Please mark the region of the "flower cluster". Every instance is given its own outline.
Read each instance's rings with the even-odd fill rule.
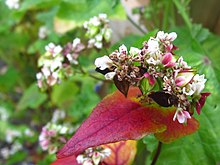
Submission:
[[[64,111],[60,110],[55,110],[52,117],[51,122],[47,123],[42,129],[41,133],[39,136],[39,143],[42,149],[42,150],[46,151],[47,150],[49,154],[53,154],[57,152],[59,144],[60,145],[66,143],[66,135],[71,134],[74,132],[74,128],[71,127],[69,123],[62,124],[58,124],[61,120],[65,118],[66,115]]]
[[[19,3],[21,3],[19,1],[21,0],[6,0],[5,3],[8,7],[10,9],[19,9],[20,5]]]
[[[97,16],[92,17],[89,21],[86,21],[83,25],[86,30],[86,37],[89,38],[88,44],[88,48],[90,48],[94,47],[98,49],[101,49],[103,46],[103,44],[107,43],[110,41],[112,33],[112,31],[109,27],[109,20],[107,19],[107,15],[102,13]]]
[[[122,87],[131,85],[139,87],[144,95],[164,107],[174,106],[178,107],[174,116],[173,120],[177,119],[179,123],[186,123],[188,118],[190,118],[195,108],[199,114],[200,110],[204,104],[204,100],[210,94],[206,93],[201,93],[205,86],[206,79],[205,79],[204,75],[197,74],[195,69],[192,69],[183,59],[183,57],[177,57],[173,52],[178,48],[173,45],[173,41],[177,38],[177,34],[175,32],[169,33],[164,33],[163,31],[159,31],[155,37],[151,37],[148,41],[143,43],[142,49],[131,47],[129,53],[125,45],[120,46],[119,49],[107,56],[106,55],[95,60],[96,70],[105,75],[105,78],[109,80],[113,79],[119,90],[126,95],[128,88]],[[119,83],[124,85],[117,85]],[[148,84],[146,87],[146,81]],[[153,90],[157,88],[157,91]]]
[[[37,73],[36,77],[38,81],[38,87],[43,89],[44,90],[48,88],[49,87],[61,82],[62,79],[71,76],[73,71],[72,72],[71,64],[78,64],[77,59],[80,51],[84,50],[84,45],[79,41],[81,40],[77,38],[75,39],[74,39],[72,43],[67,43],[67,45],[63,48],[59,45],[57,46],[53,43],[51,43],[46,46],[45,47],[46,53],[39,58],[38,62],[38,66],[41,67],[41,72]]]
[[[86,165],[99,165],[99,163],[103,161],[106,157],[110,156],[111,152],[112,151],[108,148],[97,147],[95,148],[89,148],[84,151],[84,153],[77,156],[77,161],[79,164]]]
[[[112,31],[109,27],[109,21],[106,14],[100,14],[97,16],[92,17],[89,21],[84,22],[84,27],[87,30],[85,36],[89,39],[87,44],[82,43],[80,38],[75,38],[72,43],[68,42],[67,44],[62,47],[53,43],[49,43],[45,48],[46,52],[40,57],[38,61],[38,65],[41,69],[39,73],[35,74],[38,82],[38,87],[42,89],[42,90],[46,90],[50,87],[61,82],[63,78],[64,79],[72,76],[74,71],[72,65],[76,66],[80,64],[78,64],[78,58],[80,53],[87,48],[89,49],[92,48],[101,49],[104,45],[109,43],[111,36]],[[38,35],[40,39],[44,39],[48,35],[49,31],[45,26],[40,27]]]
[[[13,155],[19,151],[21,151],[24,147],[21,142],[21,139],[27,137],[32,137],[34,136],[34,132],[33,132],[28,128],[27,127],[24,131],[20,131],[13,129],[7,129],[5,133],[5,139],[4,148],[3,146],[0,150],[0,157],[3,157],[4,159],[8,159],[9,157]]]

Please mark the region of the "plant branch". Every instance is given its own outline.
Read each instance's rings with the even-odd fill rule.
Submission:
[[[173,1],[175,5],[178,10],[178,11],[182,17],[185,23],[190,30],[192,27],[192,23],[189,16],[186,11],[184,6],[182,5],[180,1],[176,0],[173,0]]]
[[[79,69],[82,74],[87,75],[90,77],[100,81],[110,82],[109,81],[101,78],[97,77],[94,75],[90,73],[85,71],[82,67],[83,66],[79,66]]]
[[[151,165],[155,165],[157,160],[158,160],[161,150],[162,144],[160,141],[158,143],[157,150],[155,154],[152,162],[151,161]]]
[[[133,21],[131,17],[128,15],[127,16],[128,20],[139,30],[142,34],[146,34],[146,31],[141,28],[137,23]]]

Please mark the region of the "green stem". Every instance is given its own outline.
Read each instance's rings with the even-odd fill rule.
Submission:
[[[139,30],[142,34],[146,34],[147,32],[140,27],[137,23],[133,21],[129,15],[127,15],[128,20]]]
[[[81,73],[81,74],[88,75],[88,76],[97,80],[102,81],[108,82],[110,81],[97,77],[94,75],[90,73],[85,71],[82,67],[82,66],[79,65],[79,69]]]
[[[170,11],[172,1],[171,0],[167,0],[165,3],[165,8],[163,20],[162,29],[164,30],[168,30],[168,26],[170,14],[171,9]]]
[[[179,0],[173,0],[173,1],[175,5],[178,10],[178,11],[182,17],[185,23],[190,30],[192,28],[192,24],[190,19],[185,9],[185,6],[182,5]]]

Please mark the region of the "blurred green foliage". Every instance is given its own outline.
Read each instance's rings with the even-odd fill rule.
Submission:
[[[0,157],[0,164],[6,164],[10,165],[23,162],[46,165],[55,159],[55,155],[49,155],[41,150],[38,145],[38,137],[41,131],[42,126],[51,120],[53,111],[58,108],[64,110],[67,114],[66,121],[70,121],[73,126],[77,126],[88,116],[92,109],[99,101],[100,97],[94,89],[99,81],[92,78],[87,75],[75,74],[71,79],[63,81],[60,85],[56,85],[45,93],[42,92],[38,89],[35,76],[38,71],[37,64],[37,60],[44,51],[44,46],[51,42],[59,44],[63,44],[70,41],[74,38],[83,36],[83,32],[80,27],[84,21],[100,13],[105,13],[109,15],[111,19],[126,19],[126,14],[119,0],[105,0],[107,1],[96,0],[23,0],[18,10],[10,10],[5,4],[5,0],[0,0],[0,83],[0,132],[2,136],[0,138],[0,149],[13,143],[8,144],[5,140],[9,135],[6,130],[13,129],[24,133],[27,128],[33,131],[33,136],[22,136],[16,137],[14,141],[19,141],[24,149],[14,154],[6,160]],[[220,49],[219,45],[220,41],[220,37],[211,33],[200,25],[194,25],[190,19],[187,8],[189,1],[170,0],[166,1],[152,1],[151,3],[142,14],[143,22],[148,28],[153,31],[142,36],[133,34],[127,36],[110,47],[107,51],[111,51],[116,49],[121,45],[141,47],[144,40],[146,40],[160,29],[177,32],[178,38],[174,44],[180,48],[175,52],[182,56],[189,64],[198,68],[200,72],[205,74],[208,80],[206,90],[212,92],[200,116],[196,116],[200,122],[200,128],[198,132],[169,144],[163,144],[157,164],[181,165],[190,164],[194,165],[199,164],[203,165],[212,164],[216,164],[220,162],[220,127],[218,123],[220,118],[220,104],[219,100],[220,82],[220,60],[219,55]],[[142,162],[136,160],[136,162],[150,164],[157,147],[157,141],[152,135],[144,138],[139,149],[145,153],[138,152],[137,159],[142,160]],[[89,72],[94,72],[94,68],[93,63],[95,58],[106,54],[106,50],[104,49],[99,51],[95,50],[87,52],[81,56],[79,60],[83,68]],[[47,37],[43,39],[38,38],[38,31],[41,26],[45,26],[49,31]],[[185,26],[177,26],[175,14],[175,10],[178,10],[183,20]],[[109,93],[115,89],[112,84],[108,84],[106,93]],[[62,33],[59,34],[60,28],[64,28]],[[153,21],[153,24],[149,24],[148,20]],[[63,20],[67,24],[61,25]],[[163,14],[163,20],[159,15]],[[146,145],[146,149],[143,149],[143,145]]]

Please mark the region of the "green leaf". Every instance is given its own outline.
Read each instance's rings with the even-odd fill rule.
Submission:
[[[143,142],[146,146],[148,153],[149,151],[149,156],[148,156],[146,161],[146,165],[150,165],[153,159],[153,157],[157,148],[158,144],[158,140],[153,136],[155,135],[147,135],[149,136],[146,136],[143,138]]]
[[[80,90],[78,94],[77,93],[77,98],[71,105],[68,112],[69,112],[69,116],[70,115],[77,120],[78,120],[84,116],[88,116],[88,115],[98,102],[100,100],[97,94],[94,90],[95,85],[96,81],[91,78],[83,76],[75,76],[74,79],[76,81],[80,84]]]
[[[17,107],[19,110],[23,110],[27,108],[33,108],[33,109],[37,108],[47,99],[47,95],[43,93],[40,92],[37,86],[37,84],[33,83],[24,93],[17,106]]]
[[[17,72],[14,68],[11,67],[7,68],[7,69],[6,73],[0,76],[1,77],[0,80],[0,91],[7,91],[12,90],[17,81],[18,77],[18,73]]]
[[[100,13],[105,13],[112,16],[113,18],[117,18],[121,19],[125,18],[125,13],[123,8],[121,5],[117,5],[115,8],[111,8],[112,4],[112,1],[110,0],[101,1],[93,0],[88,1],[86,0],[73,0],[75,1],[66,0],[61,3],[60,8],[57,14],[58,17],[61,18],[66,19],[73,20],[77,22],[82,22],[86,20],[87,20],[93,16],[97,15]]]
[[[64,81],[60,84],[54,87],[52,92],[51,97],[53,104],[54,104],[62,108],[68,107],[68,106],[72,104],[72,103],[76,97],[76,93],[77,94],[79,89],[78,89],[77,85],[72,81],[71,80],[67,81]]]
[[[150,85],[149,82],[148,78],[145,78],[141,80],[141,86],[140,84],[141,91],[144,93],[142,94],[147,94],[152,88],[153,86]]]
[[[22,162],[28,154],[26,152],[22,151],[19,151],[15,153],[16,154],[11,155],[9,159],[7,161],[6,165],[13,165],[19,163],[17,162]]]

